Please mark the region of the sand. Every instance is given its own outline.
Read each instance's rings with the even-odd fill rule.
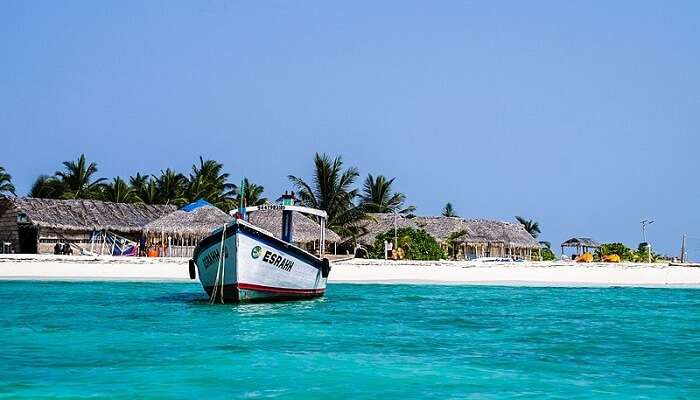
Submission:
[[[700,268],[673,266],[662,264],[604,264],[600,263],[582,264],[563,262],[548,262],[485,264],[471,262],[449,261],[429,262],[368,260],[355,259],[334,262],[329,281],[339,283],[358,283],[362,284],[381,283],[515,285],[538,286],[633,286],[656,287],[700,287]],[[188,261],[181,258],[151,258],[32,255],[0,255],[0,280],[24,279],[39,280],[95,280],[170,281],[191,282],[188,275]]]

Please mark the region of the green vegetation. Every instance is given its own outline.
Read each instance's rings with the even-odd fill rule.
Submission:
[[[223,164],[213,160],[205,160],[200,156],[199,162],[193,165],[189,177],[171,169],[161,170],[160,175],[153,175],[138,173],[127,180],[117,176],[108,183],[105,178],[97,178],[98,168],[96,162],[88,162],[85,155],[81,154],[77,161],[63,161],[64,169],[56,172],[53,176],[42,175],[37,178],[30,189],[29,196],[36,198],[75,199],[91,199],[125,203],[170,204],[180,206],[201,199],[225,210],[237,208],[239,199],[237,186],[229,181],[230,174],[223,172]],[[246,196],[248,203],[258,205],[268,201],[262,195],[264,188],[245,179],[245,183],[249,188],[248,192],[252,197]]]
[[[447,238],[445,242],[447,246],[447,255],[452,258],[456,258],[458,250],[457,251],[458,245],[455,240],[468,232],[465,230],[460,230],[451,233]]]
[[[524,218],[520,216],[516,216],[515,218],[525,229],[533,238],[537,238],[541,232],[538,222]]]
[[[77,162],[73,161],[63,161],[64,170],[55,172],[55,176],[61,183],[61,198],[68,199],[83,199],[100,198],[103,187],[101,183],[105,181],[105,178],[92,179],[98,170],[95,162],[88,163],[84,155],[82,153]]]
[[[257,206],[268,203],[269,201],[267,198],[263,197],[264,187],[251,182],[246,177],[243,182],[243,190],[246,202],[246,206]],[[237,202],[240,203],[240,193],[237,198]]]
[[[541,229],[539,223],[533,220],[529,219],[519,216],[514,217],[533,238],[537,238],[541,233]],[[551,242],[547,241],[538,241],[541,246],[539,251],[540,255],[541,261],[552,261],[558,259],[554,253],[551,249]]]
[[[397,192],[393,192],[392,185],[396,178],[387,179],[384,175],[379,175],[375,178],[372,174],[368,174],[363,186],[362,192],[359,196],[360,202],[360,206],[363,207],[364,211],[370,213],[390,213],[409,214],[415,211],[415,206],[405,206],[406,197],[403,193]]]
[[[540,241],[539,244],[541,245],[540,250],[540,255],[541,261],[552,261],[557,259],[556,255],[554,253],[551,249],[551,242],[547,241]]]
[[[609,243],[601,244],[600,248],[597,249],[594,255],[596,259],[601,259],[605,256],[614,254],[619,256],[621,261],[628,261],[632,259],[632,251],[628,247],[621,243],[617,242],[615,243]]]
[[[458,216],[454,209],[452,204],[449,201],[443,208],[441,214],[442,216],[449,217],[458,217]]]
[[[445,253],[435,239],[424,230],[418,230],[410,228],[401,228],[397,230],[397,241],[398,248],[402,249],[406,259],[413,260],[437,260],[446,258]],[[379,259],[384,258],[384,241],[394,241],[394,230],[390,230],[377,236],[373,247],[368,256],[371,258]]]
[[[626,261],[642,263],[649,262],[649,248],[647,243],[640,243],[635,251],[631,249],[622,243],[608,243],[602,244],[600,248],[597,249],[594,255],[596,260],[600,260],[605,256],[615,254],[619,256],[622,261]],[[655,262],[664,258],[660,255],[652,251],[651,256],[651,261]]]
[[[544,247],[540,249],[541,255],[541,260],[544,261],[553,261],[557,259],[556,255],[554,253],[550,248]]]
[[[297,196],[302,205],[318,209],[325,210],[328,215],[327,226],[342,236],[348,237],[356,235],[360,231],[359,222],[368,218],[366,213],[362,207],[355,204],[354,200],[358,195],[358,190],[352,187],[359,175],[357,168],[353,167],[344,169],[341,155],[331,159],[328,155],[316,153],[314,159],[314,169],[311,184],[299,177],[290,174],[288,178],[298,191]]]
[[[637,250],[630,253],[630,260],[636,262],[649,262],[649,259],[651,259],[651,262],[656,262],[657,260],[662,258],[662,256],[653,252],[653,249],[650,249],[649,247],[648,243],[639,243]],[[651,253],[651,257],[650,254],[650,250],[652,250]]]
[[[61,182],[56,177],[45,175],[40,175],[33,183],[29,192],[29,197],[38,198],[62,198],[63,188]]]
[[[7,173],[4,167],[0,166],[0,196],[9,194],[16,195],[15,191],[15,187],[11,181],[11,174]]]
[[[137,202],[137,197],[133,188],[120,177],[115,177],[111,183],[104,186],[103,191],[102,200],[120,203],[133,203]]]

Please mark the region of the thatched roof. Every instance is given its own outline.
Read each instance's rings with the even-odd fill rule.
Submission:
[[[453,233],[464,232],[453,241],[471,244],[501,244],[512,247],[531,248],[540,248],[539,243],[519,224],[499,221],[476,219],[464,219],[456,217],[419,217],[409,218],[398,216],[397,223],[398,228],[406,227],[425,230],[439,242],[445,242]],[[394,214],[371,214],[375,221],[369,221],[365,223],[364,227],[368,232],[357,239],[360,243],[366,245],[373,245],[377,235],[394,228]]]
[[[182,210],[178,210],[171,213],[149,223],[144,228],[145,234],[155,234],[166,233],[184,236],[190,235],[197,236],[206,236],[214,230],[221,227],[226,223],[230,223],[233,219],[230,215],[216,207],[211,205],[207,205],[195,209],[189,212]]]
[[[320,235],[320,225],[310,218],[298,212],[293,212],[293,241],[299,243],[307,243],[319,239]],[[282,230],[282,211],[278,210],[267,210],[254,212],[248,214],[250,223],[274,234],[276,237],[281,238]],[[326,241],[331,242],[339,242],[341,239],[337,234],[329,229],[326,229]]]
[[[597,248],[601,245],[591,238],[583,237],[576,237],[566,240],[568,241],[563,242],[561,246],[566,247],[579,247],[577,246]]]
[[[24,213],[33,225],[45,228],[82,231],[87,230],[107,230],[127,233],[138,232],[148,223],[175,210],[175,206],[165,205],[155,205],[116,203],[91,200],[67,200],[23,198],[5,198],[0,201],[8,201],[20,212]]]

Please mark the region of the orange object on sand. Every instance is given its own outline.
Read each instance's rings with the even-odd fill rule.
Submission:
[[[619,263],[621,260],[620,256],[616,254],[611,254],[603,256],[602,261],[604,262],[615,263]]]
[[[158,257],[159,255],[159,253],[157,249],[156,248],[152,248],[148,250],[147,256],[150,257]]]
[[[586,263],[594,261],[593,260],[593,255],[590,253],[585,253],[581,255],[575,260],[578,262]]]

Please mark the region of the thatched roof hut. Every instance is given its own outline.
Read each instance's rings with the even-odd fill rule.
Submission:
[[[600,247],[600,244],[591,238],[587,237],[574,237],[564,241],[561,245],[562,254],[564,254],[564,249],[568,247],[571,248],[575,248],[578,255],[589,252],[592,249],[596,249]]]
[[[406,227],[416,229],[423,229],[441,243],[446,245],[448,241],[461,245],[465,256],[468,252],[475,257],[486,255],[530,256],[533,250],[538,250],[541,245],[519,224],[500,221],[437,216],[407,218],[402,216],[396,216],[396,224],[398,228]],[[363,229],[366,233],[358,237],[358,243],[367,246],[373,246],[377,236],[394,228],[394,214],[371,214],[372,219],[363,223]],[[460,233],[457,238],[451,236]]]
[[[295,211],[292,216],[293,220],[293,241],[296,243],[311,243],[320,239],[320,225],[310,218],[305,215]],[[278,210],[268,210],[264,211],[253,212],[248,214],[250,223],[263,229],[273,234],[278,238],[282,238],[282,211]],[[325,238],[327,242],[340,242],[341,238],[336,233],[329,229],[326,229]]]
[[[116,203],[93,200],[68,200],[24,198],[5,198],[0,201],[9,202],[4,208],[14,208],[18,214],[18,221],[22,221],[37,227],[61,230],[81,231],[86,230],[106,230],[127,233],[140,232],[147,223],[175,210],[175,206],[167,205],[155,205]]]
[[[213,205],[206,205],[188,212],[183,210],[178,210],[166,215],[147,224],[143,229],[144,233],[147,235],[159,234],[163,233],[180,236],[191,236],[200,238],[208,235],[214,230],[233,220],[231,216]]]
[[[23,253],[52,253],[57,243],[70,243],[82,248],[92,242],[94,231],[108,231],[121,236],[128,236],[130,240],[138,239],[144,226],[148,223],[175,210],[174,206],[116,203],[93,200],[70,200],[23,198],[0,198],[0,240],[4,251]]]
[[[421,229],[416,223],[415,218],[408,218],[398,215],[397,215],[395,219],[395,215],[391,213],[371,213],[368,220],[363,221],[358,224],[359,229],[362,233],[357,238],[358,243],[365,246],[373,246],[377,236],[390,230],[394,229],[394,222],[396,222],[396,228],[406,228]]]
[[[473,219],[465,219],[457,217],[449,217],[437,216],[408,218],[398,215],[396,219],[398,229],[405,227],[425,230],[439,242],[445,242],[452,234],[463,231],[463,235],[453,240],[458,243],[483,244],[496,243],[508,246],[536,249],[540,247],[538,242],[519,224],[493,220]],[[393,229],[394,225],[394,214],[371,214],[373,221],[369,221],[364,224],[367,233],[358,238],[358,242],[365,245],[373,245],[377,235]]]
[[[587,247],[596,248],[600,247],[600,244],[591,238],[585,237],[575,237],[569,239],[562,243],[562,246],[567,247],[575,247],[579,246],[583,247],[583,246]]]

